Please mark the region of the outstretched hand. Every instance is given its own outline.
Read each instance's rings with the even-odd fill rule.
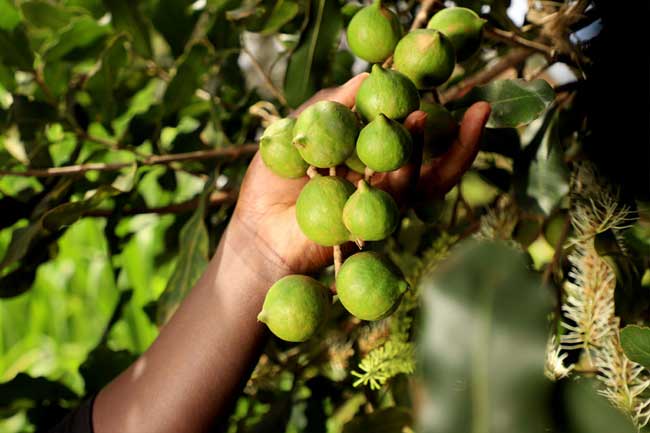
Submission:
[[[244,239],[262,254],[268,262],[274,263],[287,273],[310,273],[332,263],[333,251],[331,247],[322,247],[307,239],[298,226],[295,215],[295,204],[301,190],[308,181],[306,176],[299,179],[286,179],[273,174],[264,164],[258,152],[254,157],[246,173],[231,224],[237,225],[245,235]],[[422,139],[426,121],[426,113],[419,111],[412,112],[404,122],[414,138],[415,150],[409,163],[394,172],[374,174],[371,184],[391,193],[398,203],[402,205],[441,197],[452,188],[471,165],[478,151],[481,134],[490,113],[490,105],[484,102],[477,102],[466,111],[455,139],[450,149],[444,154],[422,165]],[[352,108],[359,87],[368,74],[360,74],[339,87],[320,91],[298,109],[295,114],[312,104],[322,100],[336,101]],[[338,168],[337,174],[355,183],[362,176],[345,168]]]

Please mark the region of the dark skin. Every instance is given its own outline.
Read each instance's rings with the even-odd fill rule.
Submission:
[[[316,245],[303,235],[295,221],[295,201],[308,178],[290,180],[277,177],[265,167],[258,152],[253,159],[247,171],[233,216],[207,269],[152,345],[139,359],[98,394],[93,408],[93,425],[96,433],[159,433],[204,432],[225,423],[231,406],[259,356],[260,350],[268,335],[263,325],[256,320],[268,288],[284,275],[312,273],[332,263],[332,249]],[[426,113],[415,111],[404,122],[414,136],[417,150],[409,164],[394,172],[373,175],[372,184],[388,191],[402,204],[440,197],[455,185],[470,166],[478,151],[480,138],[491,109],[487,103],[477,103],[467,110],[451,150],[422,166],[420,141],[426,118]],[[352,107],[357,90],[368,74],[361,74],[339,88],[322,90],[300,108],[321,100],[333,100]],[[358,174],[340,168],[337,174],[353,181],[360,179]]]

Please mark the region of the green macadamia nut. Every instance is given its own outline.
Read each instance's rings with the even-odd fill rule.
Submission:
[[[455,65],[455,54],[453,44],[444,34],[436,30],[428,29],[419,29],[410,32],[399,41],[394,53],[394,68],[411,79],[418,89],[428,89],[442,84],[448,80],[452,73]]]
[[[360,252],[348,258],[342,265],[336,278],[336,287],[338,297],[345,309],[359,319],[372,321],[383,319],[392,313],[397,307],[404,293],[408,290],[408,285],[397,268],[385,258],[375,252]]]
[[[380,113],[393,120],[403,120],[412,112],[418,109],[420,101],[417,90],[413,84],[407,77],[396,71],[385,69],[378,65],[373,65],[370,75],[362,83],[356,96],[356,111],[367,121],[373,121]]]
[[[454,46],[457,60],[461,61],[465,60],[471,56],[479,49],[482,38],[482,30],[486,20],[480,18],[475,12],[470,9],[461,7],[446,8],[441,10],[432,17],[428,23],[427,28],[437,30],[445,34],[450,40]]]
[[[279,176],[286,178],[298,178],[304,176],[309,165],[303,160],[297,148],[292,144],[293,134],[293,129],[296,122],[293,118],[284,118],[274,122],[266,128],[260,140],[260,151],[261,157],[264,163],[271,171]]]
[[[355,241],[379,241],[389,237],[397,227],[399,220],[399,210],[395,201],[390,194],[378,188],[373,187],[367,184],[364,180],[360,180],[358,184],[357,191],[352,194],[348,200],[343,210],[343,221]]]
[[[411,155],[412,149],[412,139],[410,133],[403,125],[380,114],[377,118],[364,127],[359,135],[356,147],[356,151],[361,161],[368,167],[376,172],[385,172],[395,170],[399,168],[407,162]]]
[[[318,175],[310,180],[302,190],[296,203],[296,218],[299,226],[306,237],[320,245],[327,246],[339,245],[350,240],[350,234],[342,220],[343,209],[349,197],[355,190],[354,186],[347,180],[333,176],[322,176]]]
[[[290,342],[304,342],[315,334],[326,319],[330,305],[329,292],[328,288],[313,278],[302,275],[289,275],[281,279],[271,286],[265,298],[262,310],[257,317],[259,321],[265,323],[268,327],[277,337]]]
[[[354,151],[355,141],[359,131],[359,125],[356,115],[345,105],[332,101],[320,101],[308,107],[299,115],[293,130],[293,143],[297,148],[302,158],[308,163],[316,167],[323,168],[334,167],[343,163]]]
[[[356,56],[371,63],[383,62],[391,55],[395,47],[402,35],[402,29],[398,17],[391,11],[381,5],[381,1],[375,1],[373,4],[362,9],[354,15],[349,24],[347,30],[347,39],[349,47]]]

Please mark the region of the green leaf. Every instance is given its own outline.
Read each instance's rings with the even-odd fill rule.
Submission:
[[[270,16],[269,16],[260,32],[264,35],[269,35],[277,32],[286,24],[296,17],[300,9],[298,2],[287,0],[282,0],[277,2],[276,2]]]
[[[75,19],[66,27],[62,29],[58,39],[45,50],[43,57],[46,62],[55,61],[64,57],[75,49],[88,47],[95,43],[110,32],[110,28],[102,25],[90,17],[86,16],[82,16]]]
[[[132,364],[137,359],[135,355],[125,350],[115,351],[111,350],[104,342],[93,349],[89,354],[85,362],[79,367],[79,371],[84,379],[86,394],[92,394],[96,393]]]
[[[127,0],[103,0],[105,7],[110,11],[112,18],[112,22],[116,29],[123,32],[127,32],[132,38],[134,50],[138,53],[147,58],[151,56],[151,48],[149,31],[149,27],[142,14],[138,4]]]
[[[162,104],[167,115],[174,113],[189,103],[195,92],[199,87],[203,79],[203,75],[207,69],[209,49],[204,43],[198,43],[193,45],[185,55],[180,60],[176,73],[169,83],[163,98]]]
[[[57,30],[68,24],[73,14],[72,12],[58,5],[42,0],[26,1],[20,5],[23,14],[26,20],[30,25],[41,28],[48,28],[53,30]]]
[[[84,213],[97,207],[106,199],[114,196],[122,192],[109,185],[103,185],[96,190],[94,194],[87,198],[79,201],[62,204],[47,212],[42,219],[42,227],[48,230],[53,231],[65,226],[69,226],[83,216]]]
[[[96,100],[101,102],[101,110],[103,114],[103,121],[108,122],[114,119],[116,111],[115,91],[118,86],[121,71],[128,63],[128,54],[125,44],[127,40],[126,36],[122,34],[112,40],[102,54],[99,61],[99,66],[88,80],[85,87],[92,92]]]
[[[548,216],[557,206],[569,191],[569,170],[564,161],[564,156],[561,146],[558,128],[559,111],[548,113],[547,118],[533,140],[525,148],[515,164],[515,180],[518,202],[534,212],[540,212]]]
[[[406,431],[405,427],[411,427],[413,422],[413,417],[410,409],[402,407],[391,407],[376,411],[372,413],[356,417],[346,424],[343,429],[343,433],[364,433],[368,432],[379,433],[390,433]]]
[[[180,250],[175,270],[158,302],[157,322],[160,326],[167,321],[188,292],[204,271],[208,263],[208,250],[209,242],[208,233],[204,223],[205,203],[213,184],[212,178],[207,181],[205,189],[199,199],[199,206],[191,217],[181,229],[179,238]]]
[[[309,98],[319,87],[329,66],[329,61],[339,41],[339,34],[342,27],[342,18],[338,3],[334,0],[312,0],[311,5],[310,18],[306,33],[302,35],[301,41],[289,60],[284,87],[285,95],[290,106],[296,107]]]
[[[469,242],[458,246],[447,261],[441,263],[433,273],[422,279],[423,326],[420,332],[418,363],[424,383],[418,431],[442,433],[472,432],[499,433],[541,433],[549,431],[547,400],[548,383],[543,374],[543,369],[547,332],[547,315],[551,308],[547,290],[528,269],[525,256],[505,243]]]
[[[550,105],[554,101],[555,93],[552,88],[546,81],[539,79],[529,82],[519,79],[514,80],[497,80],[483,86],[475,87],[464,97],[451,106],[456,109],[458,115],[472,104],[479,101],[486,101],[490,103],[492,110],[486,127],[493,128],[513,128],[525,125],[539,117]]]
[[[621,330],[621,344],[626,355],[629,359],[642,365],[646,368],[650,370],[650,328],[633,325],[628,325]]]
[[[18,9],[14,6],[10,0],[0,0],[0,30],[13,31],[16,27],[22,20]]]

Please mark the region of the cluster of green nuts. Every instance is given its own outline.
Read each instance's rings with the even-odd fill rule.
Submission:
[[[369,77],[364,80],[355,98],[355,111],[338,102],[322,101],[307,107],[297,118],[280,119],[268,126],[260,140],[260,151],[264,164],[279,177],[299,178],[309,174],[310,178],[297,199],[295,211],[298,225],[306,237],[319,245],[338,248],[342,244],[353,241],[361,248],[367,241],[382,241],[394,232],[399,222],[399,209],[391,195],[370,183],[371,174],[394,171],[408,163],[413,151],[413,138],[402,123],[409,114],[419,109],[426,112],[425,152],[432,156],[440,151],[439,143],[450,142],[456,131],[456,122],[448,111],[438,104],[422,101],[420,94],[448,81],[457,60],[467,59],[479,48],[483,21],[471,10],[459,7],[444,9],[433,16],[426,29],[414,30],[404,35],[398,17],[379,0],[355,13],[347,29],[348,45],[355,55],[373,64]],[[398,269],[381,254],[370,251],[361,251],[347,258],[336,272],[336,295],[345,309],[360,320],[374,321],[387,317],[396,309],[408,286]],[[277,336],[287,341],[302,342],[313,336],[326,319],[331,302],[328,288],[312,277],[301,275],[290,275],[279,280],[269,290],[258,318]],[[336,175],[336,167],[341,165],[366,176],[355,185]],[[392,56],[393,69],[380,65]],[[330,175],[320,175],[316,169],[330,169]]]

